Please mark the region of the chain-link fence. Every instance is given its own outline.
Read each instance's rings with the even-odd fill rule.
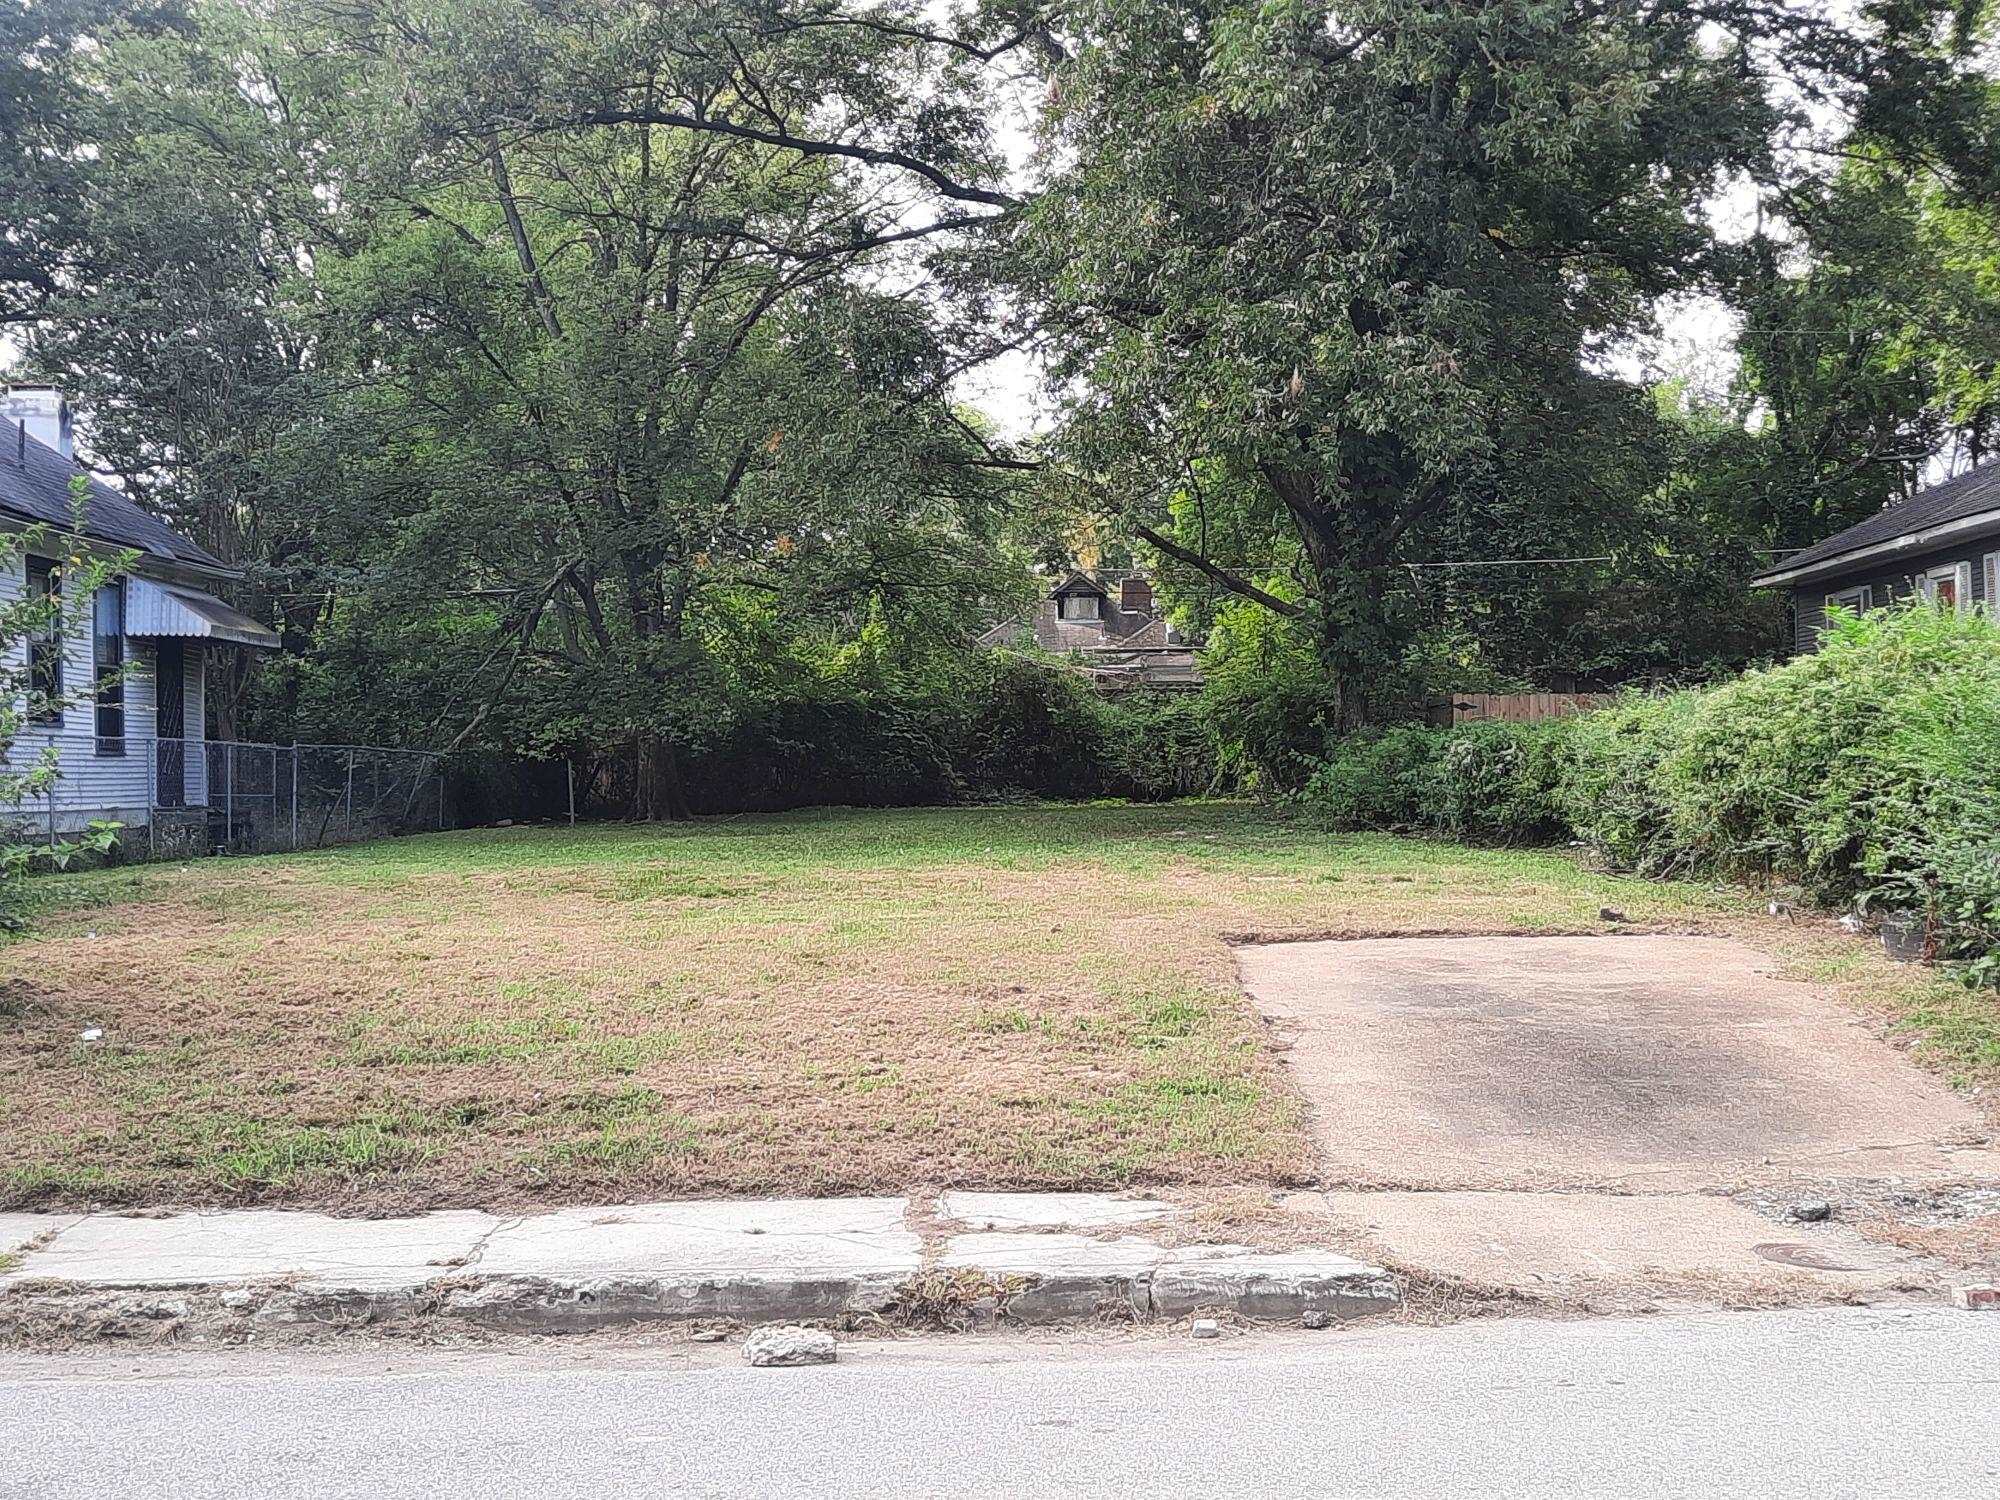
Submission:
[[[120,823],[120,854],[126,859],[298,850],[442,828],[446,820],[444,764],[435,754],[367,746],[262,744],[172,738],[134,739],[90,744],[88,756],[64,756],[63,773],[47,794],[45,813],[51,835],[100,819]]]

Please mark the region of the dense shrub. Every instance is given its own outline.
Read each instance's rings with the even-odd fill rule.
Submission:
[[[1115,696],[1098,695],[1082,677],[1053,665],[995,652],[929,660],[921,671],[877,670],[864,661],[792,676],[765,691],[744,694],[678,747],[688,800],[695,813],[768,811],[815,805],[904,806],[1020,799],[1122,797],[1153,801],[1221,789],[1216,754],[1197,695],[1138,691]],[[562,817],[567,811],[566,761],[575,765],[580,813],[586,817],[631,815],[636,761],[632,746],[615,742],[551,747],[545,759],[482,752],[453,757],[450,802],[458,822]]]
[[[1656,766],[1664,815],[1651,843],[1686,868],[1769,874],[1801,883],[1815,899],[1914,909],[1924,915],[1945,951],[1971,956],[1992,953],[2000,923],[2000,625],[1986,615],[1911,608],[1836,620],[1820,652],[1692,696],[1684,726],[1672,735]],[[1579,829],[1596,841],[1590,825],[1579,816]]]
[[[1404,726],[1344,741],[1322,758],[1299,798],[1316,821],[1342,829],[1411,829],[1482,842],[1525,843],[1544,842],[1563,833],[1557,790],[1564,766],[1565,727],[1561,723],[1527,724],[1489,722],[1449,730]]]
[[[1660,776],[1660,767],[1686,732],[1698,691],[1655,696],[1631,694],[1612,706],[1569,721],[1556,795],[1561,820],[1579,837],[1591,842],[1614,867],[1652,874],[1665,874],[1676,862],[1675,846],[1667,836],[1671,802]]]
[[[1614,867],[1655,875],[1709,873],[1796,881],[1817,901],[1919,912],[1944,954],[1972,959],[1975,976],[2000,981],[2000,625],[1988,616],[1917,607],[1836,619],[1821,651],[1711,688],[1628,698],[1596,713],[1539,725],[1479,724],[1448,731],[1404,729],[1346,743],[1320,764],[1303,798],[1335,827],[1423,828],[1454,837],[1511,842],[1574,836],[1590,844]]]
[[[1219,611],[1202,657],[1204,680],[1202,707],[1216,748],[1219,775],[1230,782],[1263,792],[1288,793],[1301,789],[1319,769],[1333,733],[1337,701],[1319,655],[1297,624],[1244,600]]]
[[[1450,738],[1446,731],[1406,726],[1340,742],[1317,765],[1298,798],[1315,820],[1337,829],[1435,829],[1445,754]]]
[[[1094,699],[1099,720],[1096,755],[1104,794],[1150,801],[1211,794],[1229,789],[1229,777],[1222,764],[1213,727],[1201,697],[1188,692],[1139,690]]]
[[[1569,723],[1561,720],[1534,724],[1488,722],[1465,725],[1448,735],[1439,766],[1437,820],[1443,832],[1468,840],[1519,844],[1545,842],[1564,834],[1559,789],[1567,762]]]

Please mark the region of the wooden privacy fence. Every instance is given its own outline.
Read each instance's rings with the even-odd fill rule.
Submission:
[[[1457,724],[1481,720],[1499,720],[1513,722],[1534,722],[1588,711],[1612,703],[1614,695],[1598,693],[1517,693],[1499,694],[1461,693],[1440,701],[1435,712],[1436,721]]]

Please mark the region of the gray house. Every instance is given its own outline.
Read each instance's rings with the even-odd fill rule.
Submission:
[[[1918,596],[1965,610],[1977,604],[2000,609],[2000,462],[1992,462],[1931,487],[1814,546],[1789,557],[1751,580],[1753,586],[1787,588],[1793,597],[1797,651],[1814,651],[1823,631],[1828,606],[1840,605],[1857,612]]]
[[[41,538],[0,563],[0,605],[34,593],[62,595],[64,556],[78,550],[102,557],[135,556],[129,572],[98,591],[67,636],[52,635],[13,645],[10,665],[76,702],[23,725],[14,743],[0,749],[10,764],[23,769],[53,747],[62,777],[46,808],[0,808],[0,818],[68,832],[100,817],[134,825],[151,823],[159,812],[197,819],[209,799],[204,728],[205,665],[210,651],[276,648],[278,634],[236,610],[211,591],[240,575],[194,541],[173,531],[118,491],[88,476],[81,534],[73,536],[72,481],[85,473],[74,460],[71,412],[59,392],[17,384],[0,395],[0,528]]]

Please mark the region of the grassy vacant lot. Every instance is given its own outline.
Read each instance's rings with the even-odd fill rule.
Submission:
[[[115,870],[48,881],[40,931],[0,954],[0,1206],[285,1200],[361,1211],[701,1194],[850,1192],[940,1184],[1015,1186],[1285,1182],[1310,1174],[1297,1106],[1234,979],[1231,937],[1432,930],[1593,930],[1606,900],[1640,921],[1723,930],[1751,919],[1740,894],[1607,879],[1556,853],[1481,851],[1388,837],[1326,837],[1237,804],[808,813],[670,827],[526,829],[439,835],[316,854]],[[1954,1066],[1986,1068],[1992,1039],[1939,989],[1892,978],[1863,948],[1757,919],[1801,974],[1928,1006]]]

